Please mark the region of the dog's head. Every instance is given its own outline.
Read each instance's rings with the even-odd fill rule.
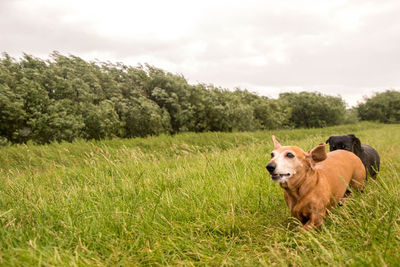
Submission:
[[[290,179],[294,179],[294,177],[298,177],[302,176],[318,162],[325,160],[327,156],[325,149],[325,144],[320,144],[311,150],[307,152],[305,152],[300,148],[296,146],[283,146],[276,140],[275,136],[272,136],[273,141],[274,145],[274,149],[271,153],[271,159],[268,163],[266,167],[268,171],[271,175],[272,180],[276,182],[282,183],[286,182]]]
[[[349,134],[347,135],[333,136],[329,137],[326,141],[327,145],[329,142],[330,150],[331,151],[337,150],[340,149],[345,150],[353,152],[358,155],[361,153],[361,143],[359,139],[353,134]]]

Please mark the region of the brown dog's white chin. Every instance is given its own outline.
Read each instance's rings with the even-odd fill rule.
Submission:
[[[274,182],[278,182],[280,183],[284,182],[290,177],[290,173],[286,173],[288,174],[273,174],[272,173],[271,178]]]

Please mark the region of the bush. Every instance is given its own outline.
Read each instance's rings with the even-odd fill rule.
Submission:
[[[382,93],[378,93],[374,96],[370,98],[365,98],[366,102],[361,104],[357,106],[358,115],[362,121],[363,120],[378,121],[384,123],[400,123],[400,92],[395,90],[388,90]]]
[[[335,125],[343,123],[346,107],[345,103],[341,97],[325,96],[319,93],[302,92],[300,93],[286,93],[280,94],[280,100],[284,102],[283,105],[288,107],[289,113],[289,124],[291,124],[295,127],[310,128],[315,128]]]
[[[246,90],[231,91],[204,84],[190,85],[182,75],[176,75],[148,65],[136,67],[100,62],[87,62],[75,56],[64,56],[55,51],[48,60],[43,60],[24,54],[23,58],[18,61],[5,54],[0,59],[0,137],[12,143],[22,143],[31,141],[42,144],[54,141],[71,141],[76,138],[95,139],[118,137],[124,138],[190,131],[198,132],[209,131],[248,131],[270,129],[300,127],[321,127],[343,123],[345,115],[345,104],[340,97],[324,96],[318,93],[285,93],[277,100],[259,96]],[[392,114],[391,121],[396,121],[396,114]],[[347,119],[353,121],[354,117]]]
[[[350,109],[346,109],[345,116],[344,115],[344,120],[343,124],[355,124],[359,122],[358,112],[356,108],[352,108]]]

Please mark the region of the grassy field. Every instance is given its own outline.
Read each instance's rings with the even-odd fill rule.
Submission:
[[[172,265],[301,266],[320,265],[343,266],[400,266],[400,125],[363,124],[317,129],[246,133],[226,133],[182,134],[175,136],[163,136],[140,139],[66,143],[37,146],[32,144],[0,148],[0,266],[54,266]],[[354,133],[365,143],[374,146],[381,155],[381,171],[377,180],[368,179],[364,193],[354,193],[349,201],[333,210],[319,231],[305,232],[296,228],[299,224],[289,213],[279,186],[271,181],[265,169],[272,147],[271,134],[275,134],[282,145],[297,145],[307,150],[324,141],[331,135]]]

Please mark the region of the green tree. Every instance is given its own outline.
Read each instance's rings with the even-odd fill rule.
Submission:
[[[104,100],[97,105],[91,104],[85,106],[80,109],[83,110],[83,120],[85,125],[83,129],[85,139],[100,139],[116,137],[121,135],[122,128],[122,124],[119,119],[119,117],[114,107],[114,103],[110,100]]]
[[[292,127],[320,127],[337,124],[343,121],[345,105],[341,98],[326,96],[316,93],[283,93],[278,100],[260,96],[246,90],[237,89],[233,91],[202,84],[190,85],[182,75],[173,74],[149,65],[135,67],[127,66],[121,63],[99,62],[88,62],[76,56],[65,56],[53,51],[48,61],[24,54],[19,61],[4,53],[0,59],[0,129],[1,143],[19,143],[31,140],[38,143],[45,143],[64,140],[71,141],[75,138],[97,139],[117,137],[132,137],[191,131],[246,131]],[[369,105],[359,107],[358,111],[368,115],[370,109],[378,115],[386,116],[389,121],[398,121],[396,113],[396,95],[390,95],[391,100],[377,101],[388,103],[377,112]]]
[[[0,84],[0,130],[1,136],[5,137],[9,141],[17,143],[21,141],[20,134],[21,130],[24,129],[27,116],[27,114],[24,108],[24,100],[22,96],[18,94],[9,88],[7,84]]]
[[[117,112],[123,123],[124,129],[123,137],[143,137],[149,135],[156,135],[167,132],[170,128],[170,118],[168,112],[160,108],[157,104],[142,96],[137,98],[118,100],[115,104]]]
[[[271,129],[286,128],[290,126],[289,117],[290,113],[286,110],[281,101],[273,99],[269,99],[265,97],[261,97],[252,101],[252,106],[254,109],[254,118],[257,124],[257,129]]]
[[[171,131],[174,133],[190,130],[188,126],[193,117],[193,110],[189,101],[190,95],[190,87],[184,77],[167,73],[160,69],[148,65],[146,70],[149,76],[147,80],[144,84],[144,91],[147,97],[156,103],[160,108],[168,111],[171,122]]]
[[[53,141],[57,141],[59,142],[64,140],[70,142],[77,138],[82,136],[82,129],[84,128],[84,124],[82,116],[78,114],[74,104],[70,100],[66,99],[64,100],[56,101],[52,100],[46,111],[40,113],[36,113],[29,119],[28,124],[32,130],[32,140],[40,144],[49,143]]]
[[[359,118],[362,120],[366,120],[379,121],[383,123],[400,123],[400,92],[395,90],[388,90],[382,93],[378,93],[374,96],[370,98],[365,98],[366,102],[358,105],[357,109]]]
[[[319,93],[302,92],[300,93],[286,93],[280,94],[280,100],[283,101],[283,105],[287,106],[290,112],[289,121],[294,127],[314,128],[335,125],[342,123],[344,118],[346,106],[341,97],[325,96]]]

